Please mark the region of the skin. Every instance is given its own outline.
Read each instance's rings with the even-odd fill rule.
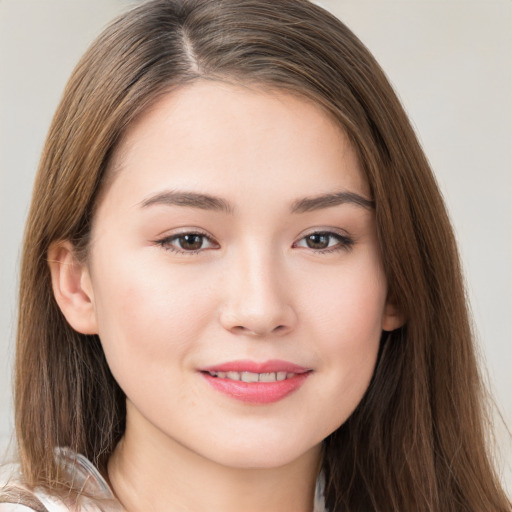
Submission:
[[[127,429],[108,466],[111,485],[127,510],[291,511],[311,511],[315,482],[321,462],[321,442],[350,416],[366,391],[374,369],[382,330],[393,330],[401,324],[401,317],[387,301],[387,287],[380,259],[373,208],[352,202],[293,212],[298,200],[345,191],[371,200],[356,154],[342,130],[316,105],[295,96],[215,82],[200,81],[165,96],[129,130],[115,152],[111,182],[103,194],[94,222],[88,262],[78,263],[69,242],[53,246],[50,257],[56,299],[71,325],[82,333],[99,333],[110,368],[127,396]],[[281,359],[312,370],[300,389],[274,404],[247,404],[214,390],[198,369],[239,359],[258,361]],[[170,191],[184,191],[221,197],[224,209],[169,204],[161,194]],[[177,235],[198,232],[199,249],[193,252]],[[323,234],[312,246],[305,237],[318,232]]]

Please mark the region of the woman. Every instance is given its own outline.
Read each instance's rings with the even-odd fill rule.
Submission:
[[[378,65],[347,27],[317,6],[301,0],[166,1],[150,1],[117,19],[90,48],[72,75],[50,130],[35,187],[24,246],[16,369],[16,419],[20,469],[3,490],[1,510],[192,510],[355,511],[512,510],[492,468],[486,449],[482,397],[455,243],[437,186],[404,112]]]

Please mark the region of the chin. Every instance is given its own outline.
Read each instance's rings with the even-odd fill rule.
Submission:
[[[254,440],[251,444],[245,443],[239,447],[232,444],[226,449],[216,453],[202,454],[208,458],[223,466],[240,469],[269,469],[282,467],[290,464],[304,457],[319,457],[321,452],[321,442],[313,445],[300,443],[296,439],[292,445],[290,436],[288,439],[272,443]]]

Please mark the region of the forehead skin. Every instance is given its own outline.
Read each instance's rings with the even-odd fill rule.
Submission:
[[[364,193],[365,197],[370,198],[370,190],[355,150],[344,131],[332,114],[310,99],[293,92],[267,88],[263,85],[250,85],[217,81],[200,80],[191,84],[169,92],[157,101],[128,127],[114,151],[101,189],[100,202],[114,181],[125,168],[128,156],[132,157],[141,143],[141,126],[145,126],[144,133],[146,138],[158,135],[147,130],[149,120],[154,118],[156,126],[163,117],[169,114],[163,105],[172,106],[173,120],[180,119],[172,131],[173,140],[181,145],[184,151],[189,150],[191,156],[197,156],[196,145],[192,143],[199,133],[193,121],[199,113],[211,118],[216,116],[217,104],[216,97],[221,99],[227,95],[251,97],[255,99],[259,96],[272,97],[276,102],[288,107],[296,113],[300,112],[308,119],[310,131],[310,140],[315,142],[325,150],[338,153],[340,160],[349,160],[350,167],[359,169],[358,176],[353,182],[354,188]],[[224,125],[238,122],[242,117],[248,133],[253,133],[254,127],[261,126],[261,132],[265,132],[278,143],[280,137],[288,138],[300,129],[295,126],[295,120],[291,119],[288,133],[269,132],[268,128],[258,115],[259,106],[256,100],[251,110],[247,101],[245,112],[222,111],[216,120]],[[217,147],[217,153],[233,154],[234,146],[228,143],[226,148]],[[208,130],[213,134],[219,131],[220,125],[213,123]],[[330,139],[325,139],[326,125],[330,125]],[[245,134],[238,132],[240,139]],[[201,128],[205,127],[203,118]]]

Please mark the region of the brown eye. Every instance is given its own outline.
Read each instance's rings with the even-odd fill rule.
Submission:
[[[192,251],[198,250],[202,248],[204,241],[204,235],[196,234],[188,234],[186,235],[182,235],[177,238],[178,243],[181,249],[185,250]]]
[[[320,250],[329,247],[330,240],[332,237],[331,235],[322,233],[316,233],[305,237],[306,244],[308,248]]]
[[[348,236],[339,233],[318,231],[305,236],[294,244],[294,247],[301,248],[310,249],[320,254],[324,254],[341,250],[350,250],[354,244],[354,240]]]
[[[157,244],[167,250],[178,253],[192,255],[210,249],[218,249],[219,245],[207,235],[200,233],[188,232],[190,233],[183,233],[170,236],[156,241]]]

